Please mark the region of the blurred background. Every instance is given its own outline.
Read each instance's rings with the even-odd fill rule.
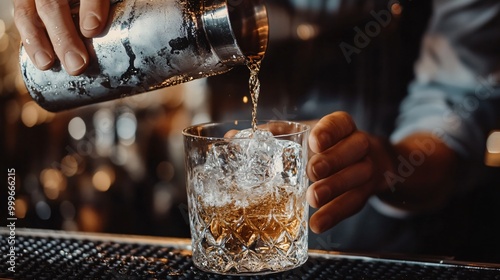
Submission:
[[[18,227],[182,237],[189,237],[183,167],[183,150],[181,129],[193,123],[250,118],[251,104],[248,88],[248,68],[237,67],[225,74],[127,98],[54,114],[44,110],[31,99],[24,85],[18,66],[19,36],[13,22],[12,1],[0,1],[0,149],[0,166],[4,177],[6,168],[16,168],[16,212]],[[386,1],[351,1],[344,14],[330,13],[340,1],[310,1],[324,3],[322,11],[294,10],[284,1],[269,1],[271,42],[260,75],[262,84],[258,110],[258,119],[277,119],[300,120],[313,119],[339,109],[354,114],[359,127],[379,135],[388,135],[393,127],[399,103],[413,77],[413,65],[418,55],[421,37],[430,15],[431,1],[393,1],[389,7]],[[471,197],[479,206],[464,212],[464,219],[455,223],[477,222],[466,226],[478,228],[474,236],[468,236],[469,248],[461,253],[470,258],[482,256],[485,261],[499,256],[493,253],[481,254],[484,248],[492,249],[488,240],[497,238],[491,218],[483,213],[500,213],[491,193]],[[348,61],[338,44],[344,42],[353,43],[357,25],[362,27],[374,20],[369,11],[389,10],[393,19],[357,53]],[[6,213],[2,210],[0,216],[4,220]],[[436,224],[436,228],[442,230],[443,224]],[[492,179],[492,186],[499,182]]]
[[[17,177],[16,212],[19,227],[28,227],[97,232],[127,233],[172,236],[188,236],[188,226],[185,220],[187,213],[184,190],[182,129],[192,123],[210,121],[208,88],[205,79],[148,94],[138,95],[131,98],[86,107],[54,114],[44,110],[32,100],[24,86],[18,64],[20,39],[13,21],[13,7],[10,1],[0,1],[0,125],[2,136],[0,140],[2,169],[15,168]]]

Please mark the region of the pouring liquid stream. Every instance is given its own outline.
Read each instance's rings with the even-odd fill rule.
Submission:
[[[252,103],[252,129],[253,131],[257,130],[257,107],[260,91],[260,81],[258,77],[260,70],[262,60],[262,56],[248,56],[246,60],[246,65],[250,71],[249,84],[249,89],[251,97]]]

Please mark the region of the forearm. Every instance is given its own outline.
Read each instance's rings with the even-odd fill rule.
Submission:
[[[429,133],[414,133],[393,145],[389,144],[381,144],[380,140],[376,140],[372,146],[375,160],[380,161],[375,164],[380,167],[378,172],[379,196],[382,200],[396,207],[412,211],[424,211],[436,209],[445,204],[453,190],[458,158],[455,152],[438,138]]]

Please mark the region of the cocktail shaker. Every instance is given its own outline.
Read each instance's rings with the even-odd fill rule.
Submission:
[[[268,33],[267,11],[264,4],[259,0],[123,0],[112,4],[108,26],[103,36],[88,40],[87,46],[91,57],[90,65],[82,75],[70,76],[57,61],[50,70],[41,71],[32,63],[22,45],[20,51],[20,66],[25,84],[31,96],[39,105],[47,110],[54,112],[133,95],[140,93],[226,72],[236,65],[244,64],[248,58],[263,56],[267,47]]]

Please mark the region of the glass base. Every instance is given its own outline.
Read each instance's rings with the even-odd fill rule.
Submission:
[[[217,271],[209,269],[207,267],[200,265],[195,262],[194,263],[195,267],[205,272],[210,273],[229,276],[258,276],[281,273],[292,270],[300,267],[305,263],[307,262],[308,258],[307,256],[304,260],[294,265],[283,267],[279,269],[273,270],[267,269],[255,271],[244,271],[240,272],[236,271],[229,270],[231,271]]]

